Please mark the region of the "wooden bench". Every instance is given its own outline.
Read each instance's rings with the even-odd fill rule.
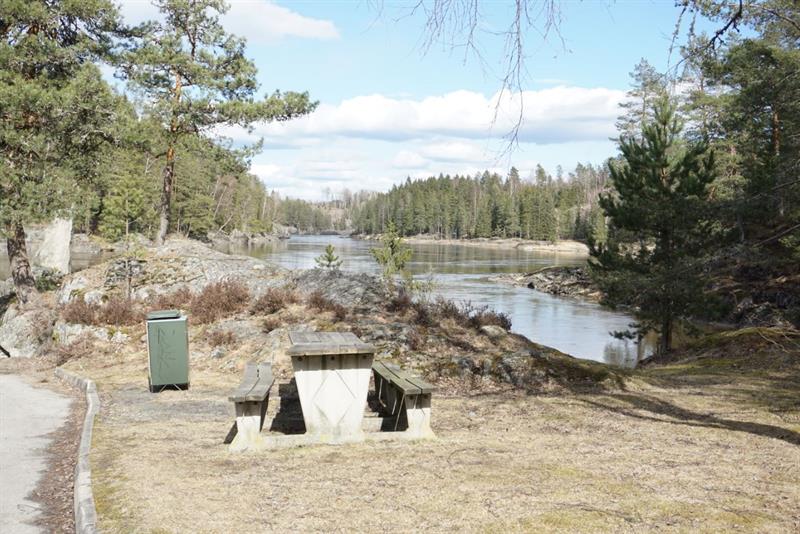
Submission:
[[[395,419],[394,426],[395,431],[400,426],[406,428],[406,432],[416,437],[434,437],[430,425],[431,395],[435,387],[420,378],[400,369],[399,366],[375,361],[372,366],[377,398],[383,410],[389,415]]]
[[[237,433],[230,446],[231,450],[244,450],[257,443],[260,438],[260,433],[263,426],[267,408],[269,392],[274,380],[270,363],[257,363],[250,362],[246,364],[243,381],[229,396],[229,400],[235,404],[236,421]]]

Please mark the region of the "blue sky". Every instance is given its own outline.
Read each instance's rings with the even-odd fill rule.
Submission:
[[[258,67],[262,90],[307,90],[321,105],[313,115],[290,123],[256,125],[255,134],[265,139],[265,150],[253,159],[252,171],[270,188],[288,196],[318,200],[343,189],[384,190],[406,179],[441,173],[473,173],[487,168],[505,174],[512,164],[526,177],[538,163],[553,172],[558,164],[569,170],[579,162],[599,163],[616,152],[608,137],[613,136],[617,107],[629,85],[629,73],[642,56],[662,71],[668,67],[670,38],[679,13],[672,0],[606,1],[561,1],[563,44],[553,36],[546,42],[533,30],[526,35],[527,73],[522,95],[505,95],[495,116],[503,57],[503,40],[492,34],[509,23],[511,0],[482,0],[482,30],[477,37],[485,63],[440,44],[423,53],[425,15],[408,15],[415,0],[384,1],[382,10],[366,0],[297,1],[235,0],[223,21],[229,31],[248,38],[248,53]],[[146,0],[122,0],[122,12],[130,22],[157,15]],[[521,102],[525,118],[518,147],[510,154],[501,155]],[[237,141],[249,138],[240,130],[224,130]]]

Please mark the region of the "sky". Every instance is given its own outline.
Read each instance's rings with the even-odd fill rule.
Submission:
[[[232,7],[222,18],[226,30],[247,39],[247,52],[258,68],[262,92],[281,90],[307,91],[320,104],[313,114],[287,123],[257,123],[252,134],[234,128],[220,131],[239,144],[263,137],[265,149],[253,158],[251,169],[270,189],[290,197],[319,201],[345,189],[385,191],[408,178],[421,178],[440,174],[473,174],[487,169],[505,175],[513,164],[524,178],[539,164],[553,174],[559,164],[567,172],[579,163],[599,164],[616,153],[614,123],[630,83],[629,73],[642,57],[662,72],[679,59],[668,53],[679,11],[672,0],[562,0],[560,34],[543,40],[538,24],[525,35],[526,71],[521,93],[500,93],[504,61],[504,40],[497,34],[511,22],[511,0],[481,0],[481,25],[476,36],[482,59],[440,42],[425,50],[425,15],[411,10],[417,0],[228,0]],[[121,0],[121,12],[129,23],[159,16],[148,0]],[[508,134],[522,109],[523,120],[517,145],[509,151]]]

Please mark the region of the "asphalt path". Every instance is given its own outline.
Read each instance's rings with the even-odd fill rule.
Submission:
[[[40,505],[27,498],[47,468],[45,450],[50,441],[46,436],[60,427],[69,415],[71,399],[44,388],[36,388],[19,376],[0,374],[0,531],[4,534],[18,534],[39,533],[43,530],[33,525],[40,511]]]

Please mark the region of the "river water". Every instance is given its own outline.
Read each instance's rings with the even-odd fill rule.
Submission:
[[[625,330],[634,319],[626,314],[615,312],[595,304],[567,298],[556,297],[524,287],[518,287],[489,281],[490,276],[500,273],[530,272],[546,266],[583,264],[586,260],[573,256],[508,249],[427,243],[412,245],[413,255],[409,268],[418,280],[432,278],[434,285],[433,293],[458,301],[468,301],[477,306],[486,306],[509,315],[512,321],[512,330],[534,341],[577,357],[628,367],[635,366],[640,354],[648,354],[653,350],[650,341],[646,341],[640,352],[633,341],[615,339],[610,332]],[[265,246],[233,248],[230,252],[258,257],[289,269],[315,268],[314,258],[320,255],[328,243],[334,244],[337,255],[343,260],[341,270],[379,274],[379,269],[369,251],[377,243],[335,236],[301,236]]]
[[[641,356],[651,354],[654,341],[646,339],[640,351],[635,341],[615,339],[610,332],[625,330],[634,318],[608,309],[595,304],[573,299],[556,297],[524,287],[518,287],[490,281],[490,277],[499,273],[513,273],[530,272],[545,266],[583,264],[585,260],[574,256],[496,248],[428,243],[411,245],[414,253],[409,267],[417,279],[433,279],[434,293],[456,301],[468,301],[477,306],[486,306],[509,315],[512,322],[512,330],[538,343],[555,348],[573,356],[626,367],[633,367]],[[297,236],[285,241],[258,247],[233,247],[225,252],[250,255],[290,269],[315,268],[314,258],[320,255],[328,243],[332,243],[343,262],[342,270],[357,273],[364,272],[378,274],[379,270],[369,251],[377,243],[336,236]],[[101,261],[102,256],[94,257],[74,257],[71,268],[75,271]],[[7,259],[3,253],[0,258],[0,280],[8,276]]]

